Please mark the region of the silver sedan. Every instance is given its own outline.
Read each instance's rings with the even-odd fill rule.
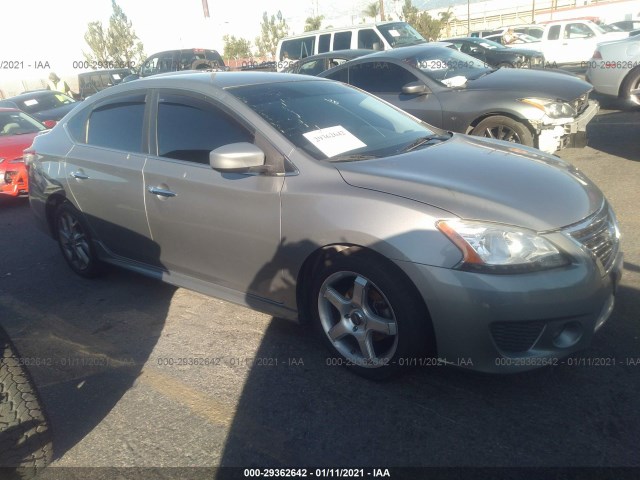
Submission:
[[[48,133],[38,136],[25,158],[30,165],[30,204],[42,228],[57,240],[70,269],[87,278],[97,275],[105,262],[278,316],[313,324],[332,352],[329,364],[343,365],[368,378],[383,378],[411,366],[455,365],[490,372],[525,370],[558,362],[560,358],[587,347],[612,310],[622,262],[617,222],[601,191],[577,169],[557,158],[525,146],[441,131],[357,89],[332,81],[291,74],[231,73],[169,74],[120,85],[92,96]]]
[[[595,90],[603,94],[618,97],[631,102],[636,105],[640,105],[640,96],[637,91],[640,87],[640,36],[633,36],[622,40],[600,43],[594,52],[593,56],[587,64],[586,79],[594,86]]]

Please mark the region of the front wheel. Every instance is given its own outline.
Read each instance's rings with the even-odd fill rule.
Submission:
[[[533,147],[534,143],[533,135],[529,129],[523,124],[509,117],[496,115],[486,118],[476,125],[471,132],[472,135],[501,140]]]
[[[397,374],[404,367],[415,365],[415,358],[429,351],[433,341],[432,331],[428,314],[414,287],[398,268],[383,259],[358,252],[350,255],[337,254],[315,276],[311,305],[315,323],[329,348],[336,356],[331,361],[330,365],[344,365],[359,375],[376,380],[381,380]]]

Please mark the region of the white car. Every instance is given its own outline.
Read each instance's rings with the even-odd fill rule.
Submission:
[[[640,105],[640,96],[638,92],[640,88],[640,35],[616,41],[600,43],[595,50],[593,56],[587,63],[586,79],[592,84],[597,92],[629,100],[636,105]]]

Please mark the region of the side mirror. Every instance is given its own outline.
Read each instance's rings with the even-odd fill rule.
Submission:
[[[41,123],[48,129],[50,129],[54,127],[57,123],[57,121],[53,120],[46,120]]]
[[[246,142],[240,142],[222,146],[210,152],[209,157],[210,166],[215,170],[226,172],[247,172],[258,167],[264,167],[265,155],[263,151],[253,144]]]
[[[424,83],[418,81],[408,83],[402,87],[402,93],[408,95],[424,95],[432,92]]]

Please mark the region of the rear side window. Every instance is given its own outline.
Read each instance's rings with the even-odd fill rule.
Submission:
[[[316,39],[315,35],[310,37],[288,40],[283,42],[281,46],[280,60],[290,59],[293,60],[297,60],[314,54],[315,42]]]
[[[352,31],[346,32],[339,32],[335,33],[334,37],[333,50],[337,50],[350,49],[351,45]]]
[[[91,112],[88,121],[86,143],[96,146],[132,152],[142,152],[143,125],[145,105],[145,94],[136,94],[116,98],[100,105]],[[81,138],[82,133],[78,130]]]
[[[209,152],[221,146],[238,142],[254,142],[253,134],[220,109],[207,101],[186,95],[166,93],[161,92],[158,105],[157,130],[158,156],[205,164],[209,164]]]
[[[555,40],[559,39],[561,26],[559,25],[550,26],[548,38],[550,40]]]
[[[330,44],[331,34],[324,34],[319,36],[318,49],[318,53],[324,53],[330,51]]]
[[[358,32],[358,48],[363,49],[381,49],[383,44],[381,39],[373,29],[363,29]]]

